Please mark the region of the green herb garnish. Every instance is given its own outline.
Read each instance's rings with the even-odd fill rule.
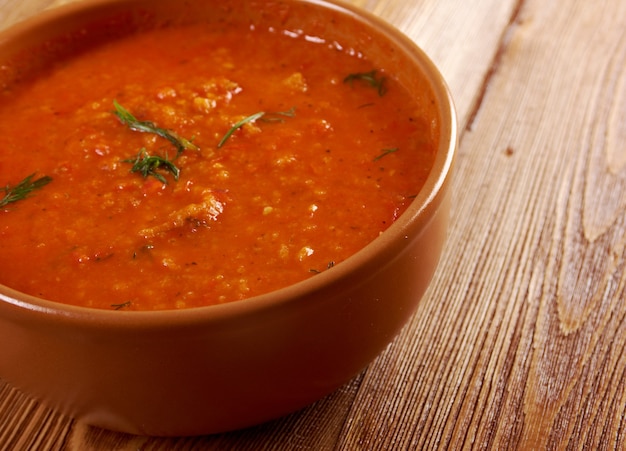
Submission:
[[[227,132],[218,143],[217,148],[221,148],[231,136],[233,133],[246,124],[261,119],[266,122],[284,122],[284,117],[295,117],[295,106],[286,111],[265,113],[261,111],[246,117],[234,124]]]
[[[40,189],[52,181],[52,178],[48,176],[44,176],[32,181],[35,174],[33,173],[14,186],[8,184],[4,187],[0,188],[0,191],[4,191],[4,197],[0,201],[0,208],[17,201],[24,199],[30,195],[32,191]]]
[[[126,125],[132,130],[141,132],[152,133],[164,138],[171,142],[177,150],[177,155],[179,155],[185,150],[198,150],[198,147],[188,140],[179,136],[173,131],[164,129],[157,126],[153,122],[147,121],[140,121],[126,109],[115,100],[114,101],[114,105],[115,109],[114,114],[119,118],[122,123]]]
[[[396,152],[400,149],[396,147],[396,148],[383,149],[382,153],[373,159],[373,161],[377,161],[389,154]]]
[[[383,76],[377,77],[377,72],[379,72],[375,69],[369,72],[357,73],[350,74],[343,79],[344,83],[348,83],[352,86],[354,81],[357,80],[364,81],[372,87],[377,89],[379,96],[383,96],[387,92],[386,81],[386,77]]]
[[[253,122],[265,115],[265,112],[258,112],[246,117],[234,124],[222,138],[216,147],[221,148],[234,132],[243,126],[248,123]]]
[[[124,107],[114,100],[115,114],[123,124],[127,125],[131,130],[141,132],[152,133],[164,138],[174,145],[177,151],[176,156],[177,158],[185,149],[198,150],[198,147],[188,140],[179,136],[172,131],[161,128],[149,121],[140,121]],[[162,182],[163,184],[167,184],[167,179],[157,170],[162,169],[173,174],[175,181],[179,179],[180,169],[168,158],[159,156],[149,155],[146,149],[141,149],[134,159],[122,160],[134,164],[129,172],[138,172],[142,174],[144,178],[151,176]]]
[[[309,272],[317,274],[321,273],[322,271],[318,269],[312,268],[308,270],[310,271]],[[330,269],[335,266],[335,262],[334,261],[330,261],[329,263],[328,261],[327,268],[325,269]]]
[[[295,117],[295,106],[286,111],[270,113],[266,113],[262,118],[263,121],[268,122],[284,122],[284,118],[286,117],[290,118]]]
[[[144,178],[151,176],[162,182],[163,184],[167,184],[167,181],[161,173],[156,170],[161,169],[171,173],[176,181],[178,180],[180,172],[179,168],[170,160],[168,158],[159,156],[152,156],[148,154],[145,148],[142,148],[135,159],[123,160],[125,162],[134,163],[130,171],[131,172],[138,172],[142,174]]]

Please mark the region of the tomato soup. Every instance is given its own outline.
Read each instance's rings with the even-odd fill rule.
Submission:
[[[400,216],[421,188],[432,167],[436,146],[437,124],[384,67],[375,67],[364,54],[343,48],[340,43],[272,27],[212,27],[190,24],[145,30],[92,46],[39,71],[35,76],[5,80],[0,101],[0,187],[0,280],[1,284],[44,299],[101,309],[144,310],[191,308],[241,300],[292,284],[332,269],[377,237]]]

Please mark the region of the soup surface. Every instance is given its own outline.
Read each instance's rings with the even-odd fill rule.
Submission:
[[[0,96],[0,283],[26,293],[59,302],[105,309],[142,310],[189,308],[239,300],[280,288],[331,269],[367,244],[393,223],[418,193],[433,164],[437,125],[384,68],[373,66],[365,56],[319,38],[275,29],[213,27],[190,25],[160,28],[111,40],[67,58],[27,79],[5,82]],[[30,192],[27,186],[42,177],[46,178]]]

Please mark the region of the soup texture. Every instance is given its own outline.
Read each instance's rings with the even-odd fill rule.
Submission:
[[[330,270],[373,240],[400,216],[421,188],[435,158],[437,125],[418,100],[414,100],[384,67],[375,67],[363,54],[313,36],[274,28],[208,27],[200,24],[157,28],[102,42],[42,69],[32,76],[4,80],[0,97],[0,283],[43,299],[102,309],[145,310],[192,308],[240,300],[271,291]]]

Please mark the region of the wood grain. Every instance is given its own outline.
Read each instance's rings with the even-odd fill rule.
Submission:
[[[544,2],[540,0],[422,1],[352,0],[394,24],[423,47],[445,74],[457,104],[462,130],[454,190],[454,203],[449,241],[433,284],[411,321],[386,351],[361,375],[339,391],[300,412],[255,428],[207,437],[161,439],[132,436],[91,428],[54,413],[0,381],[0,449],[106,450],[188,450],[192,449],[321,450],[511,449],[528,450],[626,449],[626,160],[626,2],[618,0]],[[5,0],[0,7],[0,19],[5,25],[58,2]]]
[[[400,445],[403,449],[427,447],[516,449],[624,448],[624,297],[624,171],[616,172],[608,156],[625,152],[593,141],[624,133],[624,121],[615,120],[612,112],[623,110],[624,39],[613,41],[610,36],[623,37],[625,10],[615,3],[566,2],[555,6],[525,1],[503,42],[502,54],[476,116],[463,135],[460,154],[453,225],[439,278],[408,329],[390,351],[370,367],[358,394],[370,395],[354,401],[353,421],[369,425],[343,435],[346,448],[370,442],[383,449]],[[413,409],[385,408],[389,399],[407,400],[407,390],[411,390]],[[396,389],[382,397],[371,396],[371,392],[382,385]],[[600,234],[596,214],[589,215],[589,209],[601,210],[604,217]],[[600,191],[610,199],[588,193],[599,190],[605,182],[612,188]],[[424,382],[407,387],[407,375]],[[399,361],[409,367],[389,372]],[[427,337],[428,346],[414,342]],[[386,421],[381,421],[381,412],[387,412]],[[377,402],[364,407],[368,399]]]

